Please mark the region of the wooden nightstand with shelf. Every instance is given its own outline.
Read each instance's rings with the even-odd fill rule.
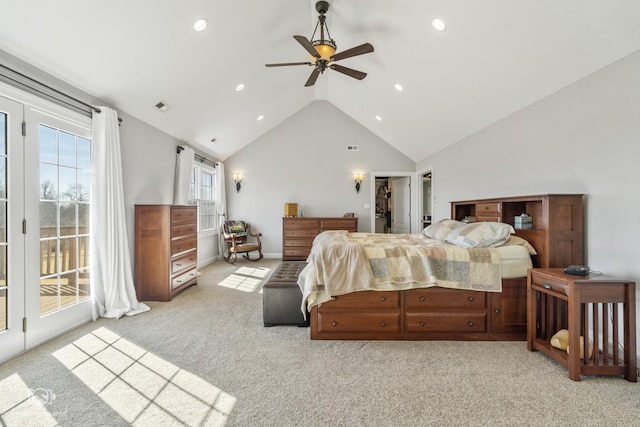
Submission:
[[[527,347],[529,351],[540,351],[568,369],[568,375],[571,380],[579,381],[581,375],[621,375],[630,382],[637,382],[635,291],[635,282],[624,279],[603,275],[578,276],[565,274],[561,268],[529,269],[527,281],[527,321]],[[569,333],[569,353],[551,346],[550,341],[553,335],[560,329],[567,329]],[[586,337],[581,346],[580,337]],[[623,346],[622,352],[618,349],[619,345]],[[585,357],[581,358],[581,352]]]

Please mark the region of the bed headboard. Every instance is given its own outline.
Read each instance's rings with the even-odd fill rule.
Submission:
[[[493,221],[507,223],[515,227],[515,217],[524,213],[533,218],[531,229],[516,228],[516,235],[525,239],[530,242],[538,254],[532,257],[534,267],[544,268],[565,267],[572,264],[584,265],[583,218],[583,203],[584,196],[580,194],[547,194],[538,195],[471,200],[451,202],[451,218],[461,221]]]

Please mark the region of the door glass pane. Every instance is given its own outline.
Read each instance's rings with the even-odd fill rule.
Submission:
[[[40,225],[40,256],[41,316],[73,305],[89,298],[89,228],[91,176],[91,140],[64,131],[41,125],[40,130]]]

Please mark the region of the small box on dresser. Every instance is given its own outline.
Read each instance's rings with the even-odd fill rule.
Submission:
[[[197,282],[197,206],[159,205],[135,205],[135,268],[134,281],[138,299],[142,301],[169,301],[179,292]]]

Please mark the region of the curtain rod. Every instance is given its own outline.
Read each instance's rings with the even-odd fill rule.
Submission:
[[[82,110],[76,105],[70,103],[62,99],[55,97],[48,93],[36,87],[29,85],[14,78],[4,73],[0,74],[3,77],[29,89],[44,95],[57,101],[85,112],[89,115],[94,111],[100,114],[101,109],[84,102],[70,95],[52,87],[7,66],[0,63],[0,67],[27,80],[65,97],[87,108],[87,111]],[[118,122],[122,123],[122,118],[118,117]]]
[[[213,167],[213,168],[217,167],[217,162],[215,162],[203,156],[196,153],[194,153],[194,160],[207,164]],[[185,147],[179,144],[176,148],[176,154],[180,154],[182,150],[184,150]]]

